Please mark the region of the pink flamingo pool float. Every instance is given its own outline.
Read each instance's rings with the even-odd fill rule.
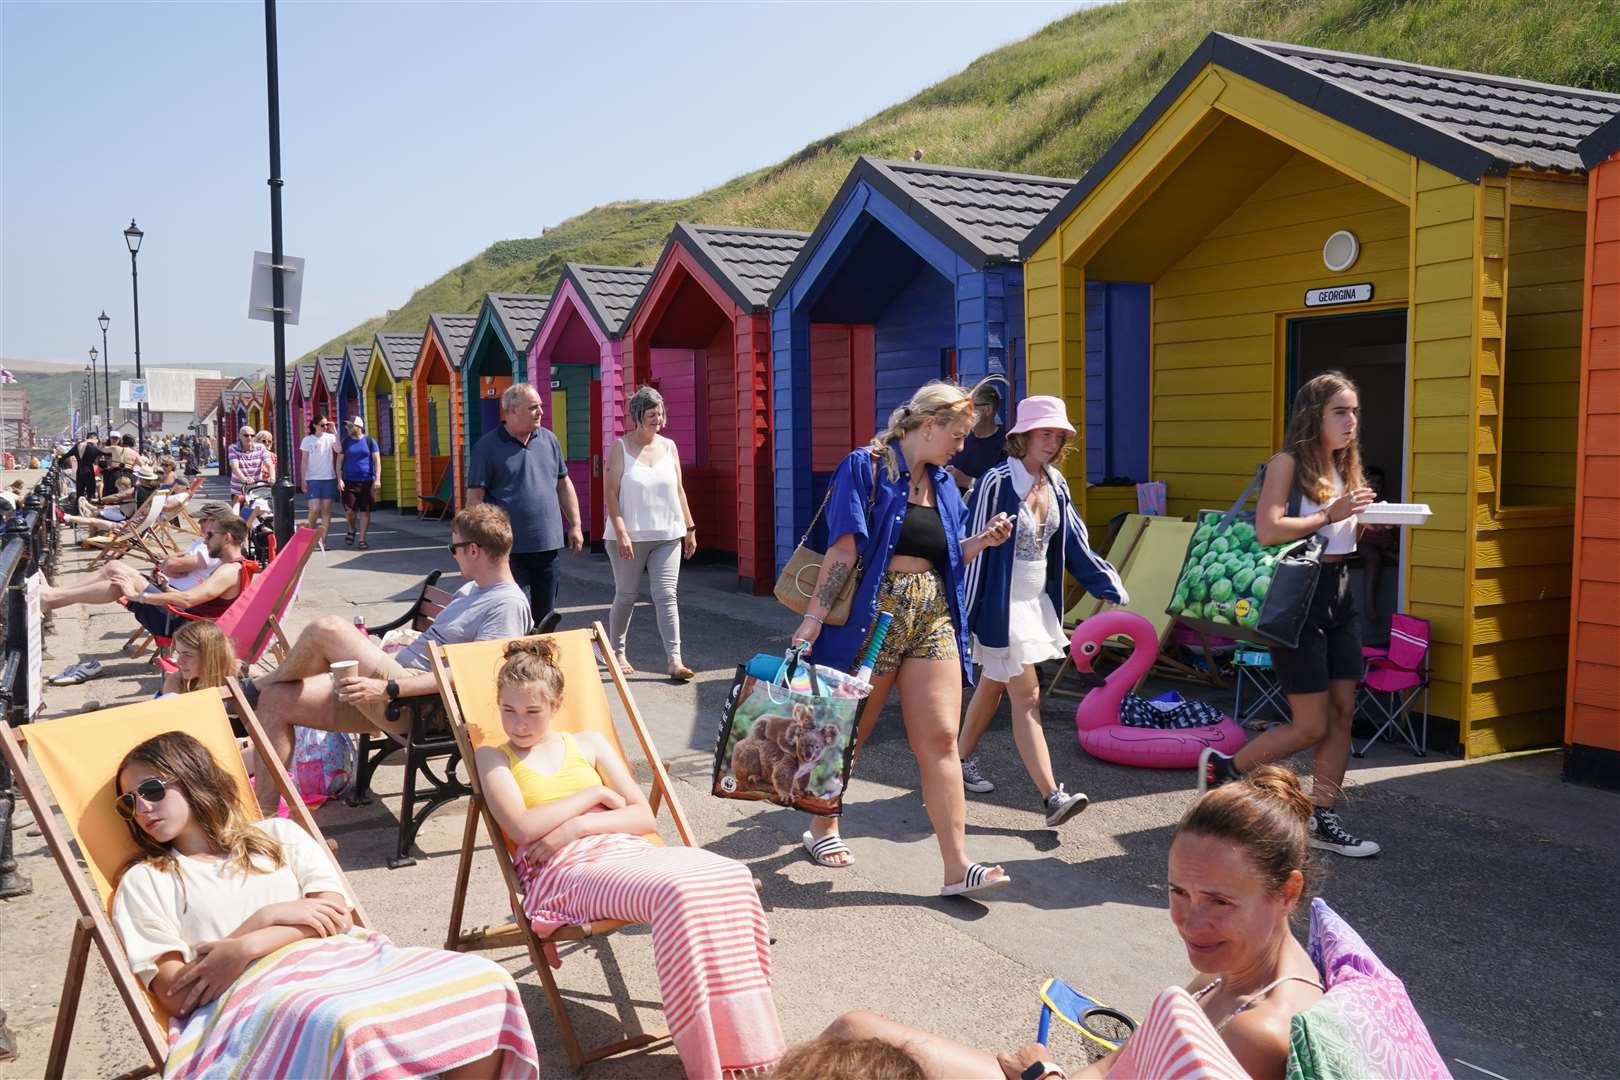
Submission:
[[[1123,635],[1133,644],[1129,656],[1080,702],[1076,712],[1079,745],[1093,756],[1113,763],[1150,768],[1193,768],[1206,746],[1233,755],[1247,740],[1244,731],[1230,716],[1224,716],[1218,724],[1203,727],[1159,728],[1128,726],[1120,722],[1121,707],[1130,691],[1153,664],[1158,638],[1151,623],[1142,616],[1123,609],[1111,609],[1096,614],[1076,627],[1071,637],[1071,659],[1078,672],[1091,675],[1093,662],[1107,639]],[[1167,712],[1167,722],[1175,715]]]

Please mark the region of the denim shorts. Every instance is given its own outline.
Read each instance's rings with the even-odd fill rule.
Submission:
[[[317,500],[335,501],[338,497],[337,481],[333,478],[328,479],[307,479],[307,498],[312,501]]]

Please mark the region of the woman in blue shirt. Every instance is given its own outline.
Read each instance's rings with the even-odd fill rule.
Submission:
[[[829,545],[815,590],[793,641],[812,643],[818,663],[850,671],[881,610],[894,617],[874,669],[873,690],[862,716],[856,740],[863,743],[897,681],[907,738],[918,760],[923,796],[945,864],[941,895],[964,895],[1010,884],[1004,869],[969,862],[965,853],[965,802],[957,743],[963,684],[971,681],[964,595],[965,568],[984,550],[1010,537],[1013,525],[1004,514],[992,519],[981,532],[964,540],[965,506],[944,465],[959,451],[975,420],[971,395],[954,384],[931,381],[891,414],[888,426],[870,444],[847,455],[833,476],[825,509]],[[817,818],[804,836],[805,847],[820,866],[848,866],[854,857],[839,837],[836,818]],[[826,614],[852,575],[860,574],[847,624],[825,626]]]

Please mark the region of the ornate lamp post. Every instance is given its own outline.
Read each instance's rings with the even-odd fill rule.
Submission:
[[[102,397],[107,412],[104,418],[104,426],[110,427],[113,406],[110,394],[110,378],[109,374],[110,354],[107,344],[107,332],[110,320],[104,309],[97,320],[101,330],[103,339],[102,354],[102,376],[103,380]],[[107,432],[103,431],[101,435],[105,436]]]
[[[138,276],[136,259],[144,234],[138,227],[132,217],[130,225],[123,233],[131,256],[135,369],[136,379],[140,380],[142,376],[139,330],[138,295]],[[137,446],[139,451],[144,454],[144,403],[137,403]]]
[[[91,418],[93,423],[99,412],[95,383],[95,370],[98,352],[93,345],[89,350],[90,363],[87,368],[87,376],[91,399]]]

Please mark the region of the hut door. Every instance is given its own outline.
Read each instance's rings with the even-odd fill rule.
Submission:
[[[1384,499],[1392,502],[1407,501],[1408,486],[1404,468],[1407,460],[1410,404],[1406,399],[1407,375],[1406,308],[1372,312],[1288,320],[1287,359],[1284,426],[1297,388],[1323,372],[1337,370],[1347,375],[1359,388],[1361,409],[1360,438],[1364,471]],[[1362,548],[1364,567],[1357,575],[1374,574],[1361,596],[1372,596],[1377,612],[1362,610],[1369,645],[1387,642],[1390,615],[1406,601],[1399,591],[1406,575],[1400,570],[1408,554],[1399,531],[1364,538]],[[1385,545],[1382,550],[1371,550],[1379,542]]]

